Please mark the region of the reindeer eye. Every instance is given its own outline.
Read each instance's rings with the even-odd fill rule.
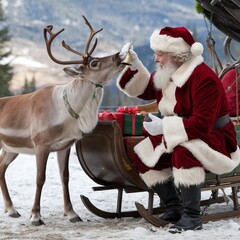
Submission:
[[[95,60],[96,61],[92,61],[91,63],[91,67],[97,67],[97,66],[99,62]]]

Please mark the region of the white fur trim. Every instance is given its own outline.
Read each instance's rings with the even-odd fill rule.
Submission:
[[[204,49],[202,44],[198,42],[194,42],[196,43],[193,43],[191,47],[191,51],[194,56],[198,56],[202,54]]]
[[[143,140],[134,147],[134,150],[135,152],[144,164],[149,167],[154,167],[163,153],[167,151],[166,150],[164,144],[162,143],[154,149],[151,141],[148,136],[147,138]]]
[[[172,176],[172,172],[171,168],[167,168],[160,171],[156,170],[150,170],[144,173],[141,173],[139,174],[142,179],[149,188],[150,188],[159,183],[163,183],[169,180]]]
[[[171,152],[173,149],[175,147],[181,143],[182,143],[188,140],[188,137],[185,130],[182,118],[177,116],[167,116],[162,119],[163,132],[167,147],[167,152]]]
[[[149,72],[144,66],[140,60],[138,60],[137,68],[138,72],[134,75],[132,79],[126,84],[124,90],[120,85],[120,81],[123,75],[128,68],[125,68],[125,71],[122,72],[117,79],[117,83],[116,81],[117,86],[121,91],[125,92],[128,96],[133,97],[137,97],[137,96],[142,94],[146,88],[149,82],[150,78],[150,74]]]
[[[195,68],[203,62],[203,57],[201,56],[196,56],[198,57],[194,57],[189,60],[185,62],[173,73],[171,77],[174,82],[177,86],[181,88],[186,82],[189,78],[193,72]]]
[[[205,182],[205,172],[203,168],[201,167],[193,167],[188,169],[184,169],[182,168],[178,169],[174,167],[173,169],[173,173],[174,183],[176,186],[177,187],[179,187],[179,185],[189,187],[187,186],[194,185],[199,185]]]
[[[176,100],[175,96],[176,86],[174,82],[169,82],[168,86],[163,90],[162,91],[163,96],[161,100],[158,105],[158,108],[162,115],[164,116],[169,115],[173,115],[174,113],[174,108],[176,104]]]
[[[213,173],[218,174],[222,174],[230,172],[240,164],[240,151],[238,147],[236,151],[232,153],[231,154],[231,158],[228,157],[219,152],[216,151],[208,146],[206,143],[199,139],[195,139],[181,144],[179,144],[189,150],[201,163],[205,169],[206,169]]]
[[[189,52],[190,50],[190,45],[187,44],[183,39],[184,38],[176,38],[166,35],[159,35],[159,30],[155,30],[152,34],[150,38],[150,47],[155,51],[161,51],[166,52],[177,53]]]

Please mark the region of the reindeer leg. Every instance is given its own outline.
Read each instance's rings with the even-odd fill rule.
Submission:
[[[46,169],[47,161],[49,154],[49,150],[44,148],[37,148],[36,151],[37,174],[36,181],[36,190],[34,203],[31,212],[30,221],[32,225],[37,226],[43,225],[44,223],[41,216],[40,211],[40,205],[42,189],[45,182],[46,176]]]
[[[64,216],[67,216],[70,222],[75,222],[82,221],[81,219],[78,215],[73,209],[72,204],[70,199],[69,188],[68,183],[69,185],[69,163],[70,147],[63,150],[57,152],[58,162],[59,170],[62,183],[63,194],[64,202]]]
[[[20,215],[15,209],[12,202],[7,186],[5,178],[5,173],[10,163],[16,158],[18,154],[6,152],[7,151],[2,150],[2,153],[0,157],[0,186],[2,191],[4,206],[4,211],[11,217],[16,218],[20,216]]]

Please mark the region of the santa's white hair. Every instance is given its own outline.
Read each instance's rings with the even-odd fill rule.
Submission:
[[[193,57],[193,55],[189,50],[188,52],[176,53],[169,53],[170,56],[176,57],[176,58],[179,63],[183,63],[187,61]]]

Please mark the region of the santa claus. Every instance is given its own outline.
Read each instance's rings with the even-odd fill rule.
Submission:
[[[173,233],[188,230],[195,230],[202,229],[202,224],[200,214],[201,185],[205,180],[205,175],[207,171],[217,174],[222,174],[232,171],[240,162],[240,154],[236,139],[236,135],[233,123],[229,120],[229,108],[225,93],[219,78],[203,61],[202,53],[203,49],[202,44],[195,41],[190,31],[183,27],[166,27],[158,31],[154,31],[150,38],[150,46],[153,50],[155,55],[156,69],[151,75],[138,58],[130,43],[125,44],[119,55],[124,59],[127,53],[131,54],[132,63],[131,67],[126,67],[117,80],[117,87],[131,97],[136,97],[147,100],[157,99],[159,113],[164,117],[160,118],[150,114],[151,122],[143,122],[144,126],[149,135],[133,149],[139,158],[135,163],[144,182],[158,194],[166,207],[166,211],[160,218],[164,220],[178,222],[169,229]]]

